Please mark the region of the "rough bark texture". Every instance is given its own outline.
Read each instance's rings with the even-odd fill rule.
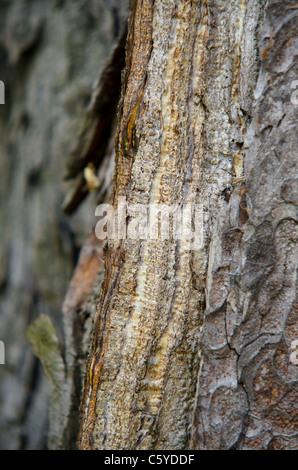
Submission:
[[[75,447],[76,425],[67,427],[69,410],[76,405],[76,415],[78,415],[78,396],[73,391],[74,363],[71,348],[81,349],[79,345],[74,345],[73,331],[81,331],[73,326],[84,316],[84,304],[78,300],[82,292],[77,292],[72,304],[74,309],[69,313],[69,301],[64,305],[65,329],[63,334],[62,305],[77,258],[79,249],[92,229],[97,195],[90,196],[71,218],[67,218],[60,208],[70,187],[63,181],[68,160],[81,124],[83,113],[92,93],[92,88],[105,64],[120,33],[122,24],[127,14],[128,1],[119,0],[1,0],[0,5],[0,78],[5,84],[5,105],[0,105],[0,188],[1,196],[0,219],[0,339],[5,342],[6,364],[0,366],[0,449],[42,449],[46,447],[49,432],[48,403],[51,394],[57,410],[51,413],[50,447]],[[63,400],[56,400],[59,389],[45,378],[38,360],[33,354],[26,337],[26,327],[41,314],[45,314],[54,322],[57,332],[52,331],[52,323],[42,317],[39,326],[50,348],[50,352],[63,376],[66,360],[68,375],[65,379]],[[91,277],[97,260],[89,254],[93,261],[88,264],[90,272],[83,271],[80,283],[86,286],[85,296],[90,294],[90,286],[85,283],[86,277]],[[80,376],[76,368],[76,388],[79,387]],[[34,343],[40,354],[40,343],[35,336]],[[50,378],[59,376],[50,366]],[[41,361],[48,365],[46,354]],[[109,135],[105,135],[105,142],[109,142]],[[77,349],[78,361],[82,358]],[[59,354],[62,350],[62,364]]]
[[[119,33],[119,25],[126,14],[128,2],[99,0],[45,1],[2,1],[0,7],[1,80],[6,83],[6,105],[0,107],[1,194],[8,201],[1,207],[0,288],[0,338],[6,344],[6,367],[0,366],[0,448],[45,448],[47,432],[50,448],[74,448],[78,430],[78,410],[86,356],[89,349],[81,409],[81,422],[78,447],[82,449],[287,449],[298,448],[297,401],[298,366],[290,362],[291,343],[298,338],[296,287],[297,253],[297,197],[296,138],[297,104],[290,84],[297,78],[296,43],[297,8],[293,1],[217,0],[132,0],[115,149],[113,205],[124,195],[129,204],[204,205],[204,244],[199,250],[188,250],[183,240],[110,240],[105,247],[90,233],[96,202],[108,199],[114,156],[115,113],[126,31],[111,56],[111,47]],[[89,192],[82,170],[91,161],[98,172],[100,191],[83,204],[71,219],[61,214],[60,205],[71,215]],[[28,338],[49,380],[45,380],[26,340],[25,331],[29,322]],[[80,244],[85,241],[64,302],[61,306]],[[64,176],[73,180],[69,193],[61,184]],[[91,84],[103,69],[89,104]],[[47,400],[51,396],[49,426],[47,415]]]
[[[291,82],[295,77],[295,2],[238,0],[227,2],[216,0],[178,1],[162,0],[134,0],[130,17],[116,158],[114,204],[116,209],[118,198],[125,195],[129,204],[161,203],[166,204],[201,203],[204,207],[204,245],[200,251],[187,251],[183,243],[172,239],[165,241],[131,240],[109,241],[106,248],[106,265],[102,296],[96,318],[84,389],[79,447],[85,449],[229,449],[295,448],[297,443],[297,367],[289,362],[291,341],[297,338],[297,311],[294,307],[297,258],[295,251],[296,204],[295,114],[298,108],[290,101]]]
[[[245,182],[238,191],[233,191],[229,203],[222,206],[213,226],[209,250],[206,286],[206,308],[201,337],[202,360],[198,381],[192,446],[202,449],[293,449],[298,447],[298,367],[290,362],[291,344],[298,337],[298,324],[296,292],[297,260],[297,105],[291,99],[291,84],[297,75],[297,15],[292,2],[269,1],[266,5],[264,20],[254,46],[258,54],[257,81],[254,85],[255,74],[246,69],[246,44],[253,43],[253,37],[249,37],[249,30],[256,31],[258,15],[253,14],[251,7],[256,8],[253,1],[243,5],[243,35],[241,46],[238,103],[244,112],[245,124],[242,147]],[[245,93],[250,90],[250,97]]]

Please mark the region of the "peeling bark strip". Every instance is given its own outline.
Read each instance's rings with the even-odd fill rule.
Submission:
[[[283,88],[275,113],[271,114],[273,99],[285,71],[292,75],[291,41],[287,45],[289,53],[279,59],[278,47],[268,51],[260,71],[260,46],[267,37],[291,38],[293,10],[283,10],[285,2],[269,2],[267,22],[260,41],[260,30],[264,16],[265,2],[205,0],[192,1],[178,0],[136,0],[133,4],[128,33],[126,68],[123,78],[121,112],[117,144],[114,205],[123,194],[129,204],[204,204],[204,248],[196,252],[183,250],[183,243],[176,240],[157,241],[137,240],[110,241],[107,246],[105,275],[100,306],[96,319],[85,384],[79,445],[80,449],[122,449],[251,448],[269,444],[269,427],[274,421],[274,407],[281,407],[274,427],[287,426],[285,434],[274,441],[276,447],[286,440],[293,446],[294,424],[286,424],[294,394],[295,370],[286,364],[284,352],[293,333],[294,312],[289,316],[294,297],[293,212],[293,182],[294,167],[290,145],[293,140],[293,110]],[[273,392],[261,379],[263,374],[277,385]],[[253,445],[253,435],[258,435],[258,443]],[[281,355],[275,355],[279,344]],[[288,317],[288,330],[283,330]],[[262,147],[264,139],[269,149]]]
[[[127,34],[127,27],[126,24],[106,66],[100,74],[92,95],[91,101],[83,116],[81,128],[74,147],[68,160],[65,181],[77,177],[77,180],[74,186],[66,197],[62,207],[65,214],[72,214],[77,208],[88,193],[88,188],[83,173],[84,168],[91,162],[96,169],[101,168],[106,172],[106,168],[105,160],[109,160],[111,156],[109,152],[109,141],[114,138],[115,116],[120,94],[121,84],[121,73],[124,67],[125,55],[125,45]]]
[[[185,448],[189,439],[196,380],[198,369],[198,336],[202,307],[202,288],[192,281],[192,253],[184,251],[182,246],[173,240],[151,242],[136,240],[109,243],[101,304],[96,323],[86,382],[80,448],[109,449]],[[191,89],[196,31],[201,13],[198,3],[180,2],[177,7],[171,2],[144,2],[135,2],[129,27],[127,66],[123,88],[122,116],[119,129],[115,184],[115,205],[119,195],[125,195],[129,204],[150,203],[182,204],[196,201],[196,189],[200,175],[198,168],[198,155],[194,158],[192,136],[194,132],[189,101]],[[190,125],[193,131],[188,135]]]

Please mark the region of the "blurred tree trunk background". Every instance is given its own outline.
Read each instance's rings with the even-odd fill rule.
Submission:
[[[60,344],[63,344],[62,305],[78,256],[80,247],[93,226],[96,196],[91,196],[73,216],[66,216],[61,207],[69,188],[64,179],[68,160],[81,124],[83,112],[90,99],[94,85],[121,33],[128,11],[128,1],[118,0],[0,0],[0,78],[5,84],[5,105],[0,105],[0,188],[1,196],[0,219],[0,338],[6,345],[6,366],[0,365],[0,449],[42,449],[46,447],[49,427],[48,415],[50,388],[39,361],[33,354],[26,337],[27,326],[41,314],[49,316],[55,325]]]
[[[298,337],[296,290],[297,258],[297,174],[296,141],[297,105],[293,84],[297,78],[297,7],[293,1],[133,0],[127,28],[128,2],[113,0],[38,1],[1,1],[1,79],[6,85],[6,105],[1,107],[1,193],[0,338],[6,345],[6,364],[0,368],[0,448],[69,449],[78,446],[85,449],[292,449],[298,446],[297,409],[297,365],[290,361],[292,344]],[[188,251],[178,241],[116,240],[104,245],[94,236],[94,207],[103,200],[116,202],[124,195],[130,204],[202,204],[204,212],[204,244],[198,251]],[[85,168],[95,176],[87,179]]]

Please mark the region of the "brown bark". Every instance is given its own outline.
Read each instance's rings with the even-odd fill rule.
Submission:
[[[205,1],[135,0],[130,18],[116,153],[114,207],[121,195],[131,204],[161,203],[165,204],[200,203],[204,206],[204,246],[198,251],[185,250],[183,243],[176,240],[109,240],[106,250],[105,274],[100,304],[96,317],[82,403],[79,447],[83,449],[252,449],[297,447],[297,428],[295,402],[297,390],[297,367],[289,362],[291,341],[297,337],[297,312],[294,308],[296,267],[294,230],[296,222],[294,210],[295,147],[294,116],[297,110],[290,99],[290,83],[294,78],[294,4],[290,1],[259,2],[239,0],[224,3],[216,0]]]

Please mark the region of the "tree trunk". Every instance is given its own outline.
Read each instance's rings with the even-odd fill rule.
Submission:
[[[297,447],[297,366],[290,361],[292,343],[298,336],[295,297],[296,266],[295,241],[297,190],[295,184],[295,113],[298,107],[291,99],[291,83],[295,78],[295,7],[293,1],[209,1],[134,0],[131,6],[116,151],[113,203],[115,210],[122,196],[128,204],[199,205],[203,207],[203,245],[190,251],[182,239],[110,239],[106,244],[105,272],[99,308],[96,316],[82,402],[79,449],[260,449]]]
[[[132,0],[128,28],[120,28],[127,14],[128,1],[112,0],[16,0],[0,4],[1,79],[6,85],[6,104],[0,107],[1,190],[8,203],[1,207],[0,338],[6,345],[6,365],[0,365],[0,448],[35,448],[78,449],[298,449],[297,402],[298,361],[297,354],[298,326],[296,292],[297,248],[297,177],[296,160],[297,66],[295,62],[296,12],[294,1]],[[163,227],[174,228],[173,216],[161,218],[159,238],[133,237],[135,206],[170,208],[197,207],[203,243],[190,246],[183,231],[164,237]],[[118,217],[123,197],[131,211],[124,217],[126,236],[98,241],[93,229],[96,204],[111,203]],[[35,354],[40,358],[47,380],[28,346],[25,331]],[[63,176],[69,181],[70,191],[62,184]],[[121,77],[121,98],[117,113]],[[178,228],[185,228],[183,217]]]

